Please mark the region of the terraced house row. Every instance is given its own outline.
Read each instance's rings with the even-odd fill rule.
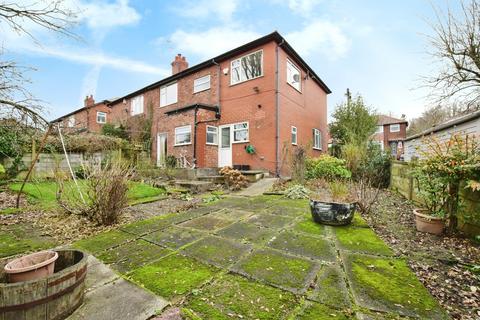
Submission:
[[[135,117],[151,117],[152,159],[159,166],[163,166],[168,155],[183,159],[193,167],[202,168],[236,166],[267,170],[276,175],[288,173],[288,163],[292,153],[299,146],[305,146],[309,155],[317,155],[326,151],[328,135],[327,122],[327,95],[332,92],[320,78],[277,31],[189,68],[186,57],[178,54],[172,63],[172,75],[121,97],[96,103],[91,95],[86,98],[84,107],[56,120],[66,127],[95,132],[99,132],[104,123],[120,124]]]

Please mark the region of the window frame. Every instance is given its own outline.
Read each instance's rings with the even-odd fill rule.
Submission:
[[[75,127],[76,123],[76,120],[74,115],[72,115],[68,117],[67,122],[67,126],[68,128],[72,128]]]
[[[214,126],[207,125],[206,128],[206,143],[207,145],[211,145],[218,146],[219,138],[219,132],[218,127]],[[217,142],[210,143],[212,142],[208,142],[208,135],[209,133],[208,129],[210,128],[214,128],[215,130],[214,134],[215,134],[216,139],[213,140]],[[214,132],[209,132],[211,133],[213,133]]]
[[[160,90],[160,101],[159,106],[162,107],[166,107],[176,103],[178,103],[178,82],[176,81],[165,85],[161,86],[159,90]],[[169,103],[168,100],[168,87],[174,86],[175,85],[176,87],[175,101]],[[162,104],[162,90],[165,89],[165,104]]]
[[[286,61],[286,82],[292,87],[299,92],[302,93],[302,76],[301,71],[291,60],[287,58]],[[299,88],[297,88],[291,83],[290,83],[288,78],[289,72],[289,66],[290,66],[295,69],[298,73],[300,78],[298,84],[299,84]]]
[[[389,131],[392,133],[396,132],[400,132],[401,129],[400,124],[390,124],[389,127]],[[393,125],[396,129],[398,126],[398,130],[393,130],[392,127]]]
[[[236,85],[241,83],[263,77],[264,73],[264,54],[263,49],[259,49],[259,50],[254,51],[237,58],[230,61],[230,86]],[[246,57],[250,55],[258,53],[258,52],[262,52],[261,59],[261,74],[253,78],[243,80],[239,80],[239,81],[234,83],[233,80],[233,66],[232,66],[235,61],[241,61],[241,59]]]
[[[377,125],[377,129],[375,133],[377,134],[382,133],[384,133],[384,126],[382,125]]]
[[[244,143],[248,143],[249,141],[249,123],[248,121],[245,121],[241,122],[235,123],[231,125],[232,127],[232,139],[231,143],[233,144]],[[236,141],[235,138],[235,132],[238,131],[242,131],[245,130],[247,131],[247,138],[246,140]],[[246,124],[246,128],[239,129],[235,129],[235,125],[239,125],[240,124]]]
[[[139,115],[144,113],[144,98],[143,94],[134,97],[130,99],[130,115],[133,116]],[[134,100],[135,102],[138,98],[140,101],[140,107],[141,111],[139,112],[137,112],[136,107],[134,110]]]
[[[100,124],[104,124],[107,123],[107,113],[102,111],[97,111],[96,114],[96,122]],[[102,122],[99,121],[99,115],[100,115],[103,114],[105,120]]]
[[[297,127],[293,126],[291,126],[291,144],[293,145],[297,145],[298,141],[298,131]],[[293,140],[293,135],[295,135],[295,143]]]
[[[194,94],[208,90],[212,89],[211,88],[211,75],[209,74],[198,78],[194,79],[193,86],[193,92]],[[195,82],[205,78],[208,78],[208,88],[203,89],[199,90],[195,90]]]
[[[184,125],[186,126],[175,127],[174,130],[174,146],[182,146],[191,145],[192,143],[192,130],[191,125]],[[187,128],[189,129],[190,137],[189,142],[179,143],[177,143],[177,130],[181,129],[185,129],[183,128]]]
[[[322,150],[322,140],[321,131],[319,129],[315,128],[313,128],[313,149],[316,150]],[[317,134],[319,137],[319,146],[316,146],[316,138]]]

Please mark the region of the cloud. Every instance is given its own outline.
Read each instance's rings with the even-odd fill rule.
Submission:
[[[247,30],[244,28],[237,28],[233,25],[216,27],[204,31],[196,32],[189,32],[182,30],[178,30],[169,36],[167,37],[158,38],[155,42],[157,45],[162,46],[167,44],[172,47],[178,52],[188,56],[188,54],[194,55],[203,59],[210,58],[253,40],[261,36],[261,35],[256,32]]]
[[[303,29],[286,34],[285,39],[302,55],[308,56],[319,53],[332,60],[335,60],[345,55],[348,51],[350,47],[350,41],[340,26],[327,21],[315,20],[315,21],[306,25]]]
[[[288,3],[289,8],[295,13],[305,16],[310,16],[313,11],[313,9],[322,1],[320,0],[289,0]]]
[[[112,3],[101,1],[94,1],[88,2],[80,0],[72,0],[70,5],[78,7],[79,11],[78,17],[80,22],[85,22],[87,26],[91,29],[105,28],[107,29],[115,27],[136,24],[141,19],[141,15],[132,7],[129,4],[129,0],[118,0]]]
[[[229,21],[236,10],[239,4],[239,0],[202,0],[198,1],[187,1],[177,2],[174,8],[175,13],[182,17],[197,18],[209,18],[216,17],[224,21]]]

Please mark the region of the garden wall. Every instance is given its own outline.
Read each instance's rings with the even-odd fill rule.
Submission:
[[[459,214],[459,229],[469,235],[473,236],[480,235],[480,192],[475,192],[461,187],[461,197],[462,203]],[[411,166],[409,162],[393,161],[391,167],[390,189],[394,190],[401,194],[406,198],[416,203],[420,204],[421,202],[417,194],[418,188],[411,174]]]

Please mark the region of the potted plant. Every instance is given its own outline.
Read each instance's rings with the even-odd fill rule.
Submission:
[[[20,257],[11,261],[5,265],[4,270],[8,277],[8,281],[12,283],[37,279],[46,277],[54,272],[55,261],[57,260],[59,254],[55,251],[49,250],[35,253]]]
[[[318,223],[330,225],[347,225],[351,223],[356,209],[356,203],[355,198],[346,182],[342,180],[335,180],[326,183],[326,187],[321,185],[317,190],[318,190],[310,199],[310,207],[313,220]]]

